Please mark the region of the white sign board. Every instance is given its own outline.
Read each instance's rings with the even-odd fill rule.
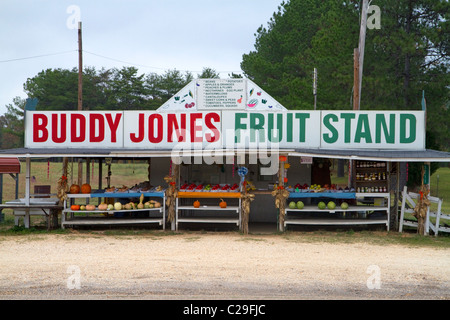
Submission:
[[[209,149],[268,149],[286,148],[297,149],[305,148],[338,149],[384,149],[423,150],[425,146],[425,119],[423,111],[297,111],[282,112],[253,111],[208,111],[180,111],[171,112],[143,111],[26,111],[25,147],[30,148],[60,147],[65,148],[81,148],[169,149],[178,148],[202,150]]]

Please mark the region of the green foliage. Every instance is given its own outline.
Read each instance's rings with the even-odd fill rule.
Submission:
[[[420,187],[422,183],[422,168],[424,164],[423,162],[409,162],[408,165],[408,177],[407,184],[408,188],[413,188]],[[437,139],[433,131],[427,130],[426,135],[426,149],[430,149],[437,150],[439,147],[437,143]],[[433,161],[430,165],[430,177],[437,171],[440,165]]]
[[[312,88],[314,67],[318,70],[317,110],[352,109],[354,58],[354,49],[358,47],[360,28],[360,1],[352,0],[345,1],[335,0],[326,1],[314,0],[291,0],[282,3],[267,23],[267,27],[259,27],[255,35],[255,50],[243,55],[241,67],[245,75],[257,83],[288,109],[313,109],[314,98]],[[370,4],[379,6],[381,11],[381,29],[366,30],[361,100],[360,110],[420,110],[423,89],[427,100],[427,127],[438,136],[438,148],[449,150],[449,129],[450,117],[448,97],[450,80],[448,72],[449,64],[449,2],[442,0],[402,0],[398,1],[378,0]]]
[[[4,115],[0,116],[0,147],[5,149],[10,148],[16,148],[23,147],[24,143],[24,123],[23,119],[24,115],[24,109],[26,100],[22,99],[19,97],[15,97],[13,100],[13,104],[6,105],[7,111]]]
[[[97,70],[91,66],[83,70],[82,87],[83,91],[82,110],[155,110],[195,78],[188,72],[184,74],[177,70],[168,70],[161,75],[155,73],[139,74],[136,67],[127,67]],[[27,79],[24,89],[29,98],[38,98],[37,110],[78,110],[78,70],[75,68],[71,70],[63,69],[49,69],[39,72],[35,77]],[[219,78],[218,72],[211,68],[204,68],[202,73],[198,77]]]

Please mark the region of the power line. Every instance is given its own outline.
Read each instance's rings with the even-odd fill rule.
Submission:
[[[167,70],[167,68],[163,68],[159,67],[145,65],[126,61],[114,58],[109,57],[88,51],[83,49],[82,52],[105,59],[130,65],[146,68],[161,70]],[[45,57],[65,54],[75,52],[79,50],[69,50],[71,51],[66,51],[47,54],[18,58],[5,60],[1,60],[0,63],[4,63],[32,59]],[[215,71],[221,73],[241,73],[242,71],[233,70],[231,71]],[[184,72],[192,72],[190,73],[199,72],[203,72],[198,70],[178,70]]]
[[[6,60],[1,60],[0,63],[4,63],[9,62],[18,61],[30,59],[45,57],[58,55],[65,54],[77,51],[75,50],[69,50],[71,51],[67,51],[54,53],[40,55],[27,57],[18,58]]]
[[[103,55],[98,54],[84,50],[82,51],[92,55],[106,59],[118,62],[141,67],[154,69],[163,70],[167,70],[167,68],[165,68],[150,66],[134,63],[121,60],[113,58],[107,57]],[[180,70],[178,71],[185,72],[202,72],[202,69],[201,71],[197,70]],[[234,70],[232,71],[217,71],[215,72],[222,73],[239,72],[243,72]]]

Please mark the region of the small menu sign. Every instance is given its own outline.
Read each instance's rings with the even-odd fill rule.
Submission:
[[[196,83],[197,95],[197,110],[245,110],[246,98],[246,91],[244,79],[198,79]]]

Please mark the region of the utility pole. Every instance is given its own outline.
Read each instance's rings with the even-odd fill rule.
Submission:
[[[82,72],[83,68],[82,57],[82,24],[80,20],[78,23],[78,51],[79,55],[78,80],[78,110],[81,111],[82,109]],[[78,185],[81,186],[82,184],[82,178],[83,168],[81,159],[78,159]]]
[[[316,110],[317,100],[317,68],[314,68],[313,81],[313,87],[314,103],[314,110]]]
[[[83,67],[82,58],[82,31],[81,26],[82,24],[80,20],[78,23],[78,50],[79,56],[78,81],[78,111],[82,110],[82,71]]]
[[[359,68],[359,73],[358,100],[358,110],[359,110],[361,98],[362,77],[363,71],[364,53],[365,45],[365,41],[367,26],[367,15],[369,4],[369,0],[362,0],[361,19],[360,26],[359,47],[358,45],[359,62],[358,60]]]
[[[360,102],[360,94],[359,96],[360,90],[360,84],[359,69],[360,71],[359,64],[359,52],[358,48],[354,48],[354,80],[353,101],[353,110],[359,110]]]

